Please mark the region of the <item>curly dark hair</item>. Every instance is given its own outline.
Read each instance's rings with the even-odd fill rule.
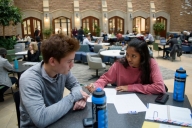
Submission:
[[[151,56],[150,58],[149,51],[147,45],[147,43],[142,40],[140,40],[136,38],[134,39],[132,39],[129,43],[126,49],[126,50],[130,47],[134,47],[136,52],[138,52],[140,54],[141,58],[140,63],[140,67],[139,67],[141,71],[141,80],[142,84],[150,84],[151,82],[150,76],[151,72],[150,66],[150,62]],[[118,61],[126,68],[129,66],[128,62],[126,58],[126,57],[123,58]]]
[[[59,63],[62,57],[63,58],[65,57],[70,53],[78,50],[80,47],[78,40],[77,40],[73,38],[68,37],[62,34],[56,34],[54,35],[53,35],[48,39],[44,41],[43,42],[41,45],[41,50],[44,62],[44,63],[48,63],[48,62],[51,57],[55,58]]]

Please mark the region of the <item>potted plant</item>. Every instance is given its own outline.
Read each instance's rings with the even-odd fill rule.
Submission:
[[[87,35],[90,31],[86,28],[83,29],[85,35]]]
[[[99,37],[100,35],[100,33],[101,29],[99,28],[100,27],[95,24],[94,26],[95,28],[96,36]]]
[[[46,28],[48,29],[43,29],[43,34],[45,37],[45,39],[49,38],[52,33],[52,29],[50,28]]]
[[[159,38],[160,34],[160,32],[164,30],[164,26],[165,27],[163,23],[157,22],[153,25],[153,28],[156,34],[156,37]]]

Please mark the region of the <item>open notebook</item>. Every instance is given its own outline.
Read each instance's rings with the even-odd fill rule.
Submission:
[[[147,109],[145,119],[157,121],[161,122],[165,122],[179,125],[186,126],[192,126],[192,122],[191,113],[190,109],[186,108],[178,107],[167,105],[163,105],[153,104],[149,103],[148,107],[148,111]]]

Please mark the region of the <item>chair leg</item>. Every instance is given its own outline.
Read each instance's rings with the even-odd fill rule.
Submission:
[[[96,75],[91,75],[94,76],[87,80],[95,79],[93,78],[99,78],[100,76],[98,74],[98,69],[96,69]]]

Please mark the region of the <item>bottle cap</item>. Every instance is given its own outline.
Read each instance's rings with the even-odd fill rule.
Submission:
[[[181,73],[186,73],[186,69],[185,71],[181,66],[180,68],[176,70],[176,72]]]
[[[105,96],[105,92],[100,88],[95,88],[97,89],[93,92],[93,96],[96,97],[104,97]]]

